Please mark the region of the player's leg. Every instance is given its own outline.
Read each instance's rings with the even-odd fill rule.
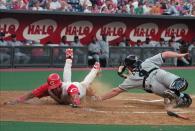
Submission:
[[[179,96],[181,94],[179,93],[187,89],[188,85],[188,83],[185,79],[181,78],[178,76],[172,73],[168,72],[164,70],[158,70],[158,71],[155,76],[156,77],[154,77],[156,81],[157,81],[167,88],[167,90],[165,90],[165,94],[168,96],[172,97],[176,97],[175,95]]]
[[[66,52],[66,60],[64,68],[63,77],[63,81],[66,82],[71,82],[71,69],[72,65],[73,53],[73,49],[69,49],[71,48],[67,49],[66,50],[65,54]]]
[[[94,66],[89,73],[84,79],[81,83],[82,86],[88,88],[89,86],[93,81],[97,75],[100,69],[100,64],[101,63],[97,62],[94,64]]]
[[[163,97],[164,98],[164,102],[166,106],[177,107],[189,107],[191,105],[192,101],[192,100],[189,95],[185,93],[181,93],[180,91],[182,91],[186,89],[187,85],[184,81],[185,80],[181,80],[181,78],[176,78],[174,82],[173,81],[170,87],[169,86],[165,86],[162,82],[160,82],[157,80],[152,80],[152,85],[154,88],[152,90],[154,93],[159,95]],[[186,86],[181,86],[184,85]]]

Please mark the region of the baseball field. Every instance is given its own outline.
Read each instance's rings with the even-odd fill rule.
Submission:
[[[15,98],[37,87],[46,81],[47,76],[51,73],[56,72],[62,75],[62,69],[14,69],[0,69],[0,101],[1,99],[0,108],[0,131],[36,131],[40,130],[45,131],[45,130],[50,131],[56,130],[57,131],[79,131],[83,130],[88,131],[126,131],[124,130],[133,131],[169,131],[167,130],[176,131],[195,131],[195,79],[195,68],[182,68],[180,69],[167,69],[167,70],[187,79],[189,82],[189,87],[186,92],[192,96],[193,102],[190,108],[184,109],[174,109],[175,112],[189,116],[190,119],[186,120],[179,118],[168,116],[163,104],[163,99],[155,95],[139,90],[132,90],[122,94],[112,99],[102,102],[95,103],[86,98],[82,102],[81,108],[72,108],[68,106],[58,105],[50,98],[38,99],[34,99],[27,102],[27,103],[15,105],[2,105],[6,101]],[[95,81],[92,86],[98,95],[103,94],[115,87],[124,80],[118,76],[115,70],[102,70],[101,74]],[[73,69],[72,81],[82,81],[89,71],[88,69]]]

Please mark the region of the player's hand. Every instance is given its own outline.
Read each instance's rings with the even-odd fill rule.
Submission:
[[[69,48],[68,49],[67,48],[65,52],[66,58],[67,59],[73,59],[73,49]]]
[[[92,67],[98,70],[100,70],[100,63],[99,62],[95,62],[94,66]]]
[[[178,52],[177,57],[185,57],[185,56],[189,55],[189,53],[185,53],[179,54]]]
[[[5,102],[2,104],[7,105],[14,105],[18,104],[18,101],[16,100],[13,100]]]
[[[94,95],[94,96],[91,97],[91,100],[95,102],[102,102],[102,98],[99,96]]]

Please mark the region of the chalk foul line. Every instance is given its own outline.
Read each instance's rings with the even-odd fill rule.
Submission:
[[[109,114],[107,113],[111,114],[115,113],[113,114],[165,114],[168,112],[164,111],[155,112],[141,111],[135,111],[131,112],[127,111],[108,111],[98,110],[90,108],[84,108],[83,110],[87,112],[91,112],[98,113]],[[174,112],[177,113],[195,113],[192,111],[176,111],[178,112]]]

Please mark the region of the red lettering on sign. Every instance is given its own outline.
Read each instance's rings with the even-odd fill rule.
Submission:
[[[54,27],[50,25],[50,26],[47,27],[46,25],[41,26],[39,25],[29,25],[28,32],[28,34],[40,34],[44,35],[53,33],[54,29]]]
[[[4,25],[0,25],[0,32],[5,32],[6,34],[7,30],[7,25],[5,23]]]
[[[141,28],[139,36],[145,36],[145,32],[143,28]]]
[[[155,36],[155,29],[151,29],[150,32],[150,36]]]
[[[180,36],[184,36],[186,33],[185,29],[181,29],[180,34]]]
[[[147,28],[135,28],[134,30],[134,34],[132,35],[137,36],[143,37],[146,36],[154,36],[155,34],[155,29]]]
[[[34,33],[35,34],[40,34],[41,31],[39,26],[38,24],[35,28]]]
[[[71,36],[72,35],[77,35],[77,28],[74,26],[72,30]]]
[[[65,35],[69,35],[67,34],[72,35],[71,32],[71,28],[73,27],[68,26],[67,28],[66,26]]]
[[[49,27],[48,25],[47,32],[48,34],[52,34],[54,31],[54,27],[50,25]]]
[[[70,27],[72,26],[67,26],[65,30],[65,35],[85,35],[89,34],[90,30],[90,28],[88,27],[78,27],[74,26]]]
[[[47,34],[45,27],[45,25],[43,25],[42,32],[42,34]]]
[[[101,35],[106,35],[106,28],[104,27],[105,28],[101,28],[100,36]]]
[[[140,29],[139,28],[135,28],[134,34],[132,35],[137,36],[139,36],[139,31]]]
[[[118,28],[118,30],[115,26],[114,28],[108,27],[103,27],[105,28],[101,28],[100,36],[101,35],[114,36],[121,36],[123,33],[123,28]]]
[[[118,36],[122,36],[124,31],[123,32],[123,28],[119,28],[117,32]]]
[[[89,34],[90,32],[90,28],[89,27],[85,27],[83,31],[84,34]]]
[[[28,34],[34,34],[34,25],[29,25],[28,32]]]
[[[16,32],[16,28],[15,25],[9,25],[9,26],[5,24],[2,26],[1,24],[0,28],[0,32],[4,32],[6,35],[7,33],[14,34]]]
[[[168,28],[170,29],[166,29],[165,32],[165,37],[172,37],[170,36],[175,35],[177,37],[184,36],[186,33],[185,29],[177,29],[171,28],[173,29]]]

